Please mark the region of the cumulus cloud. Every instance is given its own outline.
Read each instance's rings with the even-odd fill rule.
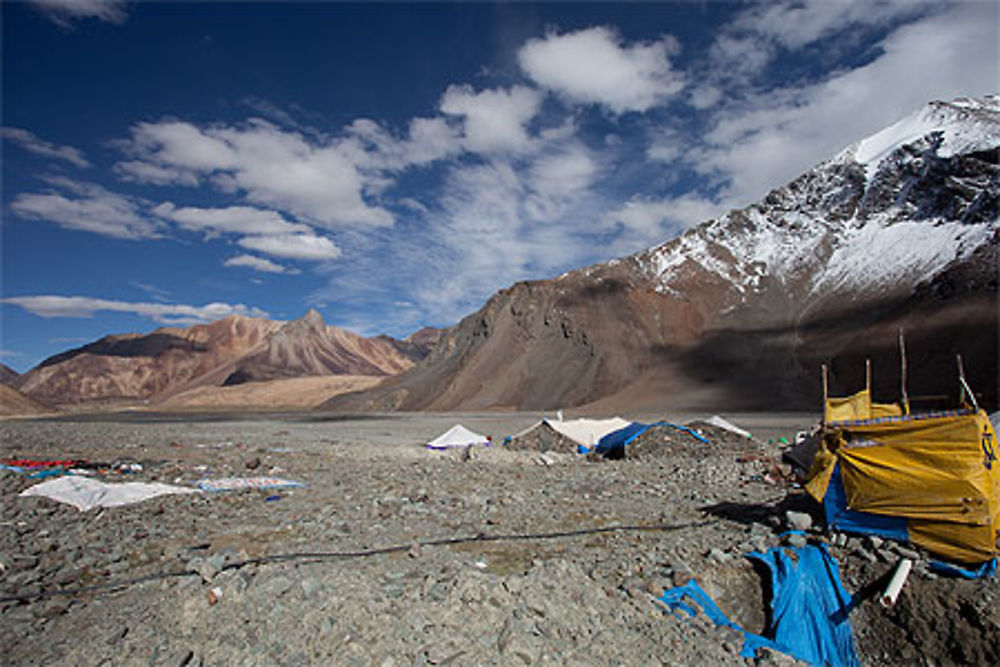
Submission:
[[[171,221],[188,230],[201,231],[212,234],[224,233],[252,235],[311,233],[311,228],[307,225],[288,222],[279,212],[244,206],[234,206],[222,208],[177,207],[171,202],[164,202],[152,209],[153,213],[160,217]]]
[[[90,232],[116,238],[134,240],[159,238],[158,226],[144,214],[140,200],[111,192],[98,185],[54,178],[47,181],[71,191],[67,194],[58,192],[19,194],[10,205],[12,210],[23,218],[49,221],[67,229]]]
[[[629,111],[644,112],[683,89],[683,76],[671,67],[670,56],[678,52],[679,44],[674,38],[667,36],[656,42],[643,42],[627,45],[612,29],[601,26],[564,34],[552,33],[543,38],[528,40],[518,53],[519,66],[535,82],[558,93],[573,102],[602,105],[619,114]]]
[[[244,267],[252,269],[256,271],[279,274],[295,274],[300,273],[296,270],[287,268],[268,259],[246,254],[242,254],[226,260],[223,265],[227,267]]]
[[[249,236],[241,239],[237,242],[242,247],[278,257],[312,261],[322,261],[336,259],[341,255],[341,250],[329,238],[300,233],[263,236]]]
[[[469,85],[452,85],[447,89],[440,102],[440,110],[446,114],[463,118],[464,145],[467,150],[477,153],[506,152],[522,152],[530,148],[531,142],[525,126],[538,112],[542,97],[539,91],[520,85],[509,89],[490,89],[477,92]]]
[[[634,252],[660,243],[700,223],[723,214],[728,207],[714,200],[695,194],[688,194],[680,196],[663,198],[633,197],[618,208],[605,214],[604,221],[607,225],[620,228],[615,240],[615,248],[621,252]]]
[[[363,196],[364,188],[373,180],[351,159],[355,157],[352,146],[332,141],[313,140],[299,132],[282,129],[264,120],[255,119],[241,126],[226,125],[199,127],[187,122],[167,120],[155,123],[140,123],[132,127],[130,139],[120,146],[135,159],[118,164],[118,169],[138,180],[143,172],[133,162],[152,166],[147,175],[176,174],[175,183],[186,175],[207,177],[218,188],[226,192],[242,192],[249,202],[277,208],[308,222],[330,228],[348,225],[381,227],[393,224],[393,216],[384,208],[367,204]]]
[[[91,18],[115,24],[123,24],[127,18],[126,4],[125,0],[28,0],[35,6],[47,17],[56,24],[65,29],[72,29],[74,21]]]
[[[91,166],[80,150],[70,146],[59,146],[43,140],[31,132],[23,129],[11,127],[1,127],[0,132],[0,137],[13,142],[30,152],[49,158],[65,161],[78,167],[87,168]]]
[[[44,318],[66,317],[71,318],[89,318],[102,311],[129,313],[149,318],[158,323],[173,325],[186,325],[211,322],[232,315],[240,315],[256,317],[268,317],[267,313],[259,308],[246,306],[242,304],[211,303],[201,306],[140,302],[128,302],[78,296],[39,295],[2,298],[0,302],[19,306],[31,313]]]

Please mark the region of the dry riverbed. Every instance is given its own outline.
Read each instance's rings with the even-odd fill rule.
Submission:
[[[174,417],[140,414],[0,422],[0,457],[140,463],[142,471],[101,477],[106,481],[157,481],[186,486],[205,478],[269,475],[303,482],[303,488],[164,496],[133,505],[85,512],[46,499],[17,497],[37,480],[0,470],[0,652],[9,664],[120,665],[564,665],[744,664],[737,632],[665,612],[655,599],[665,589],[695,576],[737,622],[759,632],[767,618],[759,576],[742,555],[779,544],[789,510],[812,512],[818,521],[807,537],[814,542],[831,541],[820,529],[819,508],[777,475],[778,438],[812,425],[809,415],[745,415],[730,418],[756,435],[755,441],[709,432],[710,446],[694,446],[680,438],[657,455],[655,446],[644,446],[642,459],[594,463],[576,455],[478,448],[469,454],[430,452],[419,445],[458,422],[500,441],[534,422],[536,415],[402,415],[349,419],[297,415]],[[850,615],[863,664],[994,664],[1000,648],[996,582],[938,579],[919,564],[896,606],[884,611],[871,597],[899,558],[899,546],[839,537],[832,546],[846,586],[861,601]],[[796,664],[778,653],[757,657],[757,663]]]

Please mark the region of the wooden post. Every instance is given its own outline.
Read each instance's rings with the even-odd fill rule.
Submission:
[[[910,415],[910,410],[907,389],[907,361],[905,347],[905,341],[902,327],[899,330],[899,342],[901,369],[901,398],[905,415]]]
[[[961,355],[957,353],[956,358],[958,367],[960,387],[960,403],[964,401],[964,395],[968,394],[969,398],[974,409],[978,412],[980,411],[977,401],[971,389],[968,384],[964,375],[964,368],[962,362]]]
[[[822,364],[821,368],[822,376],[823,400],[823,416],[821,422],[825,427],[826,422],[826,418],[828,395],[828,369],[826,364]]]

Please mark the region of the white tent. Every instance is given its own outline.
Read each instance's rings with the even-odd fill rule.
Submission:
[[[427,443],[426,447],[432,449],[444,449],[456,447],[465,447],[473,445],[486,445],[490,442],[486,437],[470,430],[459,424],[457,424],[447,431],[433,440]]]
[[[612,432],[628,426],[631,422],[618,417],[607,419],[580,419],[564,421],[544,419],[513,437],[516,438],[529,432],[541,424],[545,424],[564,436],[576,443],[588,447],[594,447],[602,437]]]

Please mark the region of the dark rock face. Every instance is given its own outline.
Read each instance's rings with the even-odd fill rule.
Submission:
[[[997,406],[998,336],[997,268],[1000,209],[1000,104],[992,99],[931,104],[920,118],[944,128],[907,139],[866,164],[855,160],[861,143],[771,193],[761,202],[696,227],[683,236],[636,255],[570,273],[555,280],[520,283],[497,293],[485,306],[442,335],[432,353],[414,369],[366,392],[334,398],[329,409],[545,409],[586,405],[616,410],[673,407],[816,409],[821,400],[819,365],[831,364],[834,392],[852,392],[864,384],[864,358],[875,360],[876,393],[881,400],[895,400],[899,394],[898,329],[906,332],[910,395],[926,397],[928,404],[957,398],[956,354],[963,355],[966,374],[985,406]],[[953,152],[964,140],[970,149]]]

